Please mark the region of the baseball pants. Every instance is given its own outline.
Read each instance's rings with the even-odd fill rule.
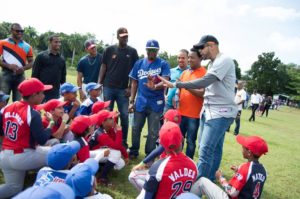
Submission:
[[[115,164],[114,167],[115,170],[120,170],[125,166],[125,162],[121,157],[121,152],[118,150],[107,148],[103,148],[99,149],[90,151],[90,156],[91,158],[95,158],[97,155],[102,154],[103,154],[103,156],[101,159],[100,157],[99,163],[104,163],[108,161],[108,160],[113,163]],[[110,152],[108,156],[106,157],[104,157],[104,152],[107,149],[109,149]]]
[[[133,170],[135,171],[131,171],[131,173],[130,173],[128,178],[131,184],[139,191],[141,191],[142,190],[144,185],[146,181],[146,177],[148,173],[149,170]]]

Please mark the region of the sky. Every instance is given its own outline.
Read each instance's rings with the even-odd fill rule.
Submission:
[[[84,1],[76,0],[69,1],[65,0],[53,0],[49,1],[33,0],[14,0],[1,2],[1,7],[7,9],[1,9],[0,16],[0,22],[16,22],[24,26],[33,26],[40,34],[49,30],[57,32],[74,33],[91,33],[96,35],[97,39],[109,44],[117,42],[116,31],[119,27],[127,27],[129,34],[129,40],[128,44],[137,49],[139,54],[145,54],[145,46],[148,39],[155,39],[159,42],[161,51],[166,51],[170,54],[176,55],[180,49],[189,49],[200,40],[201,36],[208,34],[214,35],[219,41],[220,51],[237,60],[243,72],[250,69],[253,62],[257,60],[257,56],[263,52],[269,52],[274,51],[276,56],[284,63],[294,63],[300,65],[300,56],[299,52],[300,42],[300,5],[297,0],[126,0],[88,0]]]

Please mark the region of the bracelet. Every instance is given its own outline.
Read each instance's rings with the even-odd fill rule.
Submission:
[[[134,103],[134,100],[130,100],[129,103],[132,104]]]

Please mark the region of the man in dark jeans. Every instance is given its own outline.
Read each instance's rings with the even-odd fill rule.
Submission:
[[[272,104],[272,97],[270,96],[268,96],[265,103],[263,111],[261,115],[262,117],[266,111],[266,117],[268,117],[268,112]]]
[[[122,27],[117,30],[117,39],[120,40],[118,44],[110,46],[106,48],[103,54],[103,59],[100,71],[99,78],[99,83],[103,84],[104,88],[103,93],[105,101],[111,100],[110,106],[110,110],[113,110],[114,106],[114,102],[116,101],[120,114],[122,130],[123,134],[123,146],[128,147],[127,141],[128,129],[128,114],[129,98],[131,94],[131,84],[128,76],[134,64],[138,59],[138,55],[136,49],[132,48],[133,47],[127,45],[128,39],[128,33],[127,29]]]
[[[49,84],[53,86],[53,90],[45,91],[45,97],[44,102],[48,101],[51,99],[55,99],[59,98],[59,93],[60,85],[66,82],[66,64],[65,59],[61,56],[59,52],[61,44],[61,41],[59,36],[57,35],[53,35],[49,37],[49,50],[44,51],[37,55],[37,56],[33,65],[32,73],[32,77],[35,77],[45,84]]]
[[[22,40],[24,32],[20,24],[15,23],[11,25],[11,37],[0,41],[0,56],[2,56],[2,59],[0,59],[0,65],[2,68],[1,82],[0,83],[1,87],[0,89],[9,96],[12,91],[12,101],[18,101],[22,98],[17,88],[20,83],[25,79],[24,72],[32,67],[33,59],[32,47],[29,44]]]

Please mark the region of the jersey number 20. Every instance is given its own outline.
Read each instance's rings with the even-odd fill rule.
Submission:
[[[5,136],[9,139],[13,141],[15,141],[17,137],[18,127],[18,126],[15,122],[7,121],[6,123]]]

